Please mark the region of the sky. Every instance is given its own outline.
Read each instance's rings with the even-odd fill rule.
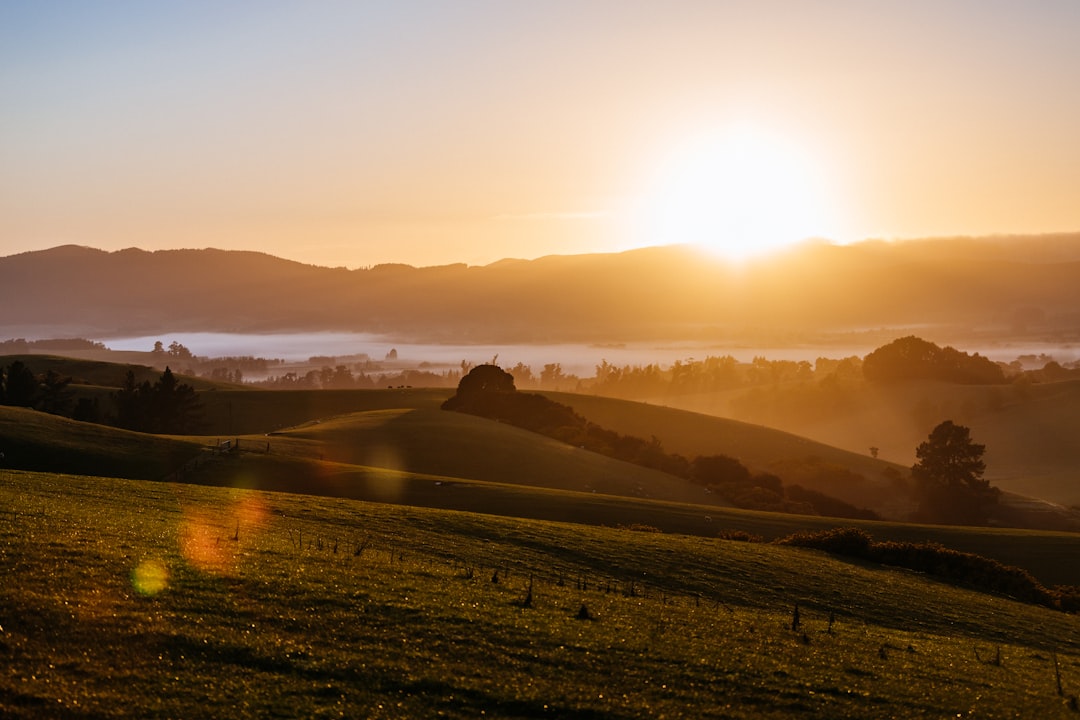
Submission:
[[[109,250],[211,247],[262,251],[307,263],[356,268],[394,261],[421,266],[619,250],[673,242],[701,242],[733,256],[817,236],[837,242],[882,238],[1080,231],[1080,3],[1075,0],[648,1],[620,0],[227,2],[0,0],[0,256],[71,243]]]

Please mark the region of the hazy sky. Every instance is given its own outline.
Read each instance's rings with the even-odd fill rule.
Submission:
[[[255,249],[311,263],[355,267],[393,261],[424,265],[598,251],[679,240],[683,230],[753,237],[755,223],[775,223],[774,232],[847,241],[865,238],[1080,230],[1080,3],[1076,0],[770,0],[745,2],[505,1],[204,2],[0,0],[0,255],[72,243],[107,249],[189,247]]]

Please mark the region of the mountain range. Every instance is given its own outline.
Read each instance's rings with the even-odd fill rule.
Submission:
[[[44,337],[140,334],[169,331],[265,332],[330,330],[380,333],[429,342],[620,342],[661,339],[795,341],[824,333],[847,333],[889,328],[924,328],[932,338],[947,333],[991,332],[999,336],[1069,339],[1080,320],[1080,233],[1056,235],[873,241],[841,246],[811,241],[774,256],[740,265],[728,263],[688,246],[649,247],[618,253],[542,257],[534,260],[504,260],[483,266],[454,265],[426,267],[393,264],[356,269],[318,267],[250,251],[129,249],[112,252],[71,245],[0,258],[0,305],[8,310],[0,327]]]

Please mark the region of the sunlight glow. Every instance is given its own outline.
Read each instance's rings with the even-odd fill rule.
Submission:
[[[664,159],[643,204],[641,222],[648,244],[697,244],[728,259],[739,261],[828,233],[828,213],[818,169],[809,156],[783,138],[754,127],[736,127],[725,132],[695,137],[679,145]]]

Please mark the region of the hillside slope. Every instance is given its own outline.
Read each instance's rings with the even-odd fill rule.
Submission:
[[[794,548],[548,523],[275,493],[0,471],[0,604],[3,614],[0,714],[12,718],[67,717],[163,718],[226,714],[232,717],[555,717],[582,720],[672,717],[718,718],[1073,718],[1072,696],[1080,670],[1080,620],[1075,616],[931,581],[921,574],[867,565]]]
[[[995,386],[975,386],[925,382],[880,386],[865,384],[841,398],[842,411],[825,414],[794,412],[783,388],[755,395],[755,404],[739,400],[744,391],[694,395],[672,395],[652,401],[685,410],[768,425],[834,447],[864,454],[870,446],[879,447],[881,458],[909,468],[915,461],[915,449],[938,423],[948,418],[971,428],[973,440],[986,446],[986,478],[1005,490],[1069,506],[1080,505],[1080,448],[1075,439],[1080,429],[1080,381],[1060,382]]]
[[[570,446],[526,430],[468,415],[438,410],[401,408],[355,413],[279,432],[285,438],[313,441],[324,459],[350,465],[373,466],[408,472],[624,496],[717,505],[716,497],[687,481]]]
[[[843,450],[771,428],[652,404],[568,393],[543,393],[556,401],[566,404],[590,421],[621,433],[659,439],[666,450],[690,458],[700,455],[730,455],[757,472],[775,472],[787,482],[800,483],[858,506],[870,508],[891,517],[903,517],[909,508],[896,499],[883,474],[892,464],[871,457]],[[861,475],[861,480],[848,474]]]
[[[201,453],[203,443],[195,439],[149,435],[101,425],[80,422],[19,407],[0,406],[0,452],[4,453],[0,466],[17,469],[137,479],[161,480]]]

